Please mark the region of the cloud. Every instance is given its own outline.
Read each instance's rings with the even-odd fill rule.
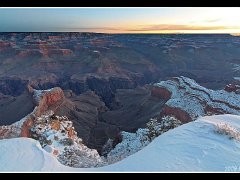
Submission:
[[[193,21],[189,22],[192,24],[201,23],[211,23],[218,22],[222,20],[221,18],[213,18],[211,19],[207,19],[201,20]]]
[[[115,31],[117,32],[123,30],[119,28],[105,27],[73,27],[57,26],[52,26],[50,27],[49,25],[48,29],[52,30],[57,29],[57,31],[62,32],[115,32]]]
[[[47,28],[54,31],[56,31],[55,29],[60,32],[94,32],[113,33],[138,33],[159,32],[163,32],[167,31],[172,32],[195,31],[199,31],[218,30],[239,30],[240,32],[240,26],[205,26],[193,25],[173,24],[153,24],[149,25],[140,25],[133,27],[95,27],[91,26],[87,27],[78,27],[52,26]],[[35,31],[35,30],[36,29],[32,30]],[[1,32],[1,27],[0,30]]]
[[[221,21],[221,18],[217,18],[215,19],[208,19],[204,21],[206,22],[216,22]]]
[[[172,24],[156,24],[154,25],[142,25],[135,28],[129,29],[125,29],[128,31],[155,31],[172,30],[218,30],[235,29],[240,29],[240,26],[204,26],[190,25]]]

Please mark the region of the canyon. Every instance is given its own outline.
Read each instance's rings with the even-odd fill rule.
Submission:
[[[29,136],[29,129],[35,116],[39,118],[45,111],[52,110],[56,115],[66,116],[71,120],[76,131],[82,139],[84,144],[90,148],[96,149],[101,154],[102,148],[109,138],[115,139],[121,131],[135,132],[140,128],[145,128],[147,122],[152,118],[157,118],[160,122],[162,117],[169,115],[174,116],[184,123],[190,122],[203,115],[223,114],[227,113],[234,114],[239,114],[239,99],[240,71],[238,67],[240,60],[240,37],[225,34],[217,35],[150,35],[143,35],[120,34],[116,35],[95,33],[0,33],[0,125],[5,127],[0,133],[2,137],[7,136]],[[22,125],[21,130],[17,130],[10,126],[15,123],[26,116],[30,119]],[[32,92],[46,90],[46,94],[38,104]],[[190,105],[183,108],[181,102]],[[34,116],[28,116],[34,111]],[[8,131],[17,132],[12,134]]]

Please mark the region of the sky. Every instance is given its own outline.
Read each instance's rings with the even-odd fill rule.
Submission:
[[[240,7],[191,7],[167,7],[163,8],[157,8],[0,8],[0,32],[88,32],[111,33],[236,33],[240,33]]]

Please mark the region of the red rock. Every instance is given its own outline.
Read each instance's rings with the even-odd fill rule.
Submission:
[[[15,138],[19,137],[20,133],[20,128],[17,127],[13,125],[8,125],[10,126],[0,126],[0,139]]]
[[[161,113],[160,112],[160,117],[171,115],[169,116],[173,116],[179,120],[183,123],[186,123],[192,121],[192,120],[188,113],[183,110],[179,108],[174,107],[170,107],[166,105],[165,105]]]
[[[234,93],[239,94],[240,86],[231,84],[227,85],[225,88],[224,96],[221,95],[221,92],[215,92],[212,90],[210,91],[197,84],[194,80],[182,76],[180,77],[171,78],[169,81],[162,82],[161,87],[155,86],[152,90],[152,96],[156,96],[166,100],[168,100],[172,98],[176,100],[177,103],[182,103],[182,106],[180,108],[175,106],[174,101],[169,101],[169,103],[165,104],[161,113],[160,114],[160,118],[167,115],[174,116],[178,119],[184,123],[194,120],[200,116],[218,114],[234,114],[240,112],[240,108],[237,102],[232,102],[234,97],[229,93],[230,101],[227,95],[228,92],[236,92]],[[192,111],[189,104],[196,104],[196,108],[200,107],[202,108]],[[169,86],[177,92],[174,95],[169,92]],[[212,93],[218,93],[217,97],[213,98]],[[188,104],[184,101],[192,102]]]
[[[68,133],[67,131],[69,138],[73,139],[72,138],[74,137],[75,133],[74,129],[72,128],[73,127],[69,128]]]
[[[15,45],[10,42],[0,41],[0,48],[7,48],[13,46],[11,45]]]
[[[171,97],[171,92],[166,89],[167,88],[157,87],[153,87],[151,91],[151,95],[157,97],[161,98],[165,100],[169,100]]]
[[[49,110],[51,110],[55,111],[62,102],[63,102],[64,98],[64,94],[62,90],[62,89],[57,87],[57,88],[52,89],[51,91],[45,92],[45,93],[42,98],[41,98],[35,114],[37,117],[42,115],[45,112]]]
[[[68,56],[73,54],[73,52],[69,49],[50,49],[48,54],[49,56],[49,57],[64,56]]]
[[[230,92],[237,92],[240,88],[238,85],[232,84],[228,84],[224,89],[225,91]]]
[[[221,109],[212,107],[208,105],[205,107],[205,113],[208,115],[213,115],[222,114],[227,113],[225,112]]]
[[[60,128],[60,122],[57,120],[53,120],[55,121],[52,121],[50,125],[52,129],[56,130],[57,132]]]
[[[28,92],[31,94],[32,94],[34,90],[28,83],[27,88]]]
[[[20,137],[31,137],[30,128],[33,126],[34,122],[34,117],[30,115],[25,121],[22,126],[21,130]]]
[[[57,155],[56,156],[59,154],[58,150],[55,149],[53,152],[53,155]]]

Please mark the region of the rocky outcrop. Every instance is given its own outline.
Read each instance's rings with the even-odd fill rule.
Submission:
[[[167,105],[165,105],[160,114],[160,117],[169,116],[167,115],[172,115],[178,119],[181,120],[182,123],[186,123],[192,121],[192,119],[188,113],[180,108],[172,107],[171,107]]]
[[[0,139],[4,139],[13,138],[19,137],[19,136],[21,132],[21,128],[17,126],[13,125],[9,125],[11,126],[0,126]]]
[[[225,86],[224,90],[228,92],[233,92],[237,94],[240,94],[240,86],[235,84],[229,84]]]
[[[24,120],[22,127],[21,125],[21,130],[20,137],[31,137],[30,128],[31,130],[31,128],[34,124],[35,117],[31,114],[29,115],[28,115],[25,121]]]
[[[55,111],[60,105],[63,102],[64,98],[64,94],[61,88],[60,88],[57,87],[52,89],[44,91],[40,90],[35,90],[33,91],[34,95],[34,100],[37,106],[37,108],[35,112],[35,114],[37,117],[41,115],[48,110],[52,110]]]
[[[30,86],[28,86],[28,88],[29,92],[33,94],[33,99],[36,105],[36,107],[32,113],[27,116],[25,121],[24,121],[22,126],[21,128],[21,132],[20,136],[23,137],[31,137],[30,130],[34,124],[35,123],[35,119],[50,110],[55,111],[60,105],[63,102],[64,98],[64,94],[62,90],[62,89],[57,87],[49,90],[36,90],[34,89]],[[56,127],[56,125],[53,126]]]
[[[31,137],[39,141],[42,147],[47,151],[57,157],[58,160],[63,164],[68,166],[81,168],[86,167],[94,167],[103,165],[104,161],[103,160],[95,149],[90,149],[82,143],[82,139],[77,136],[77,132],[74,130],[73,123],[65,116],[60,116],[54,115],[53,111],[48,111],[36,118],[30,132]]]
[[[61,88],[56,87],[48,90],[37,90],[33,89],[30,85],[27,86],[29,93],[33,95],[33,100],[36,106],[32,113],[28,115],[20,121],[8,126],[0,126],[0,139],[4,138],[9,138],[24,137],[33,138],[39,141],[43,148],[44,148],[58,158],[58,159],[62,164],[74,167],[86,167],[101,166],[105,163],[98,153],[96,149],[90,149],[83,144],[83,140],[77,136],[77,132],[73,126],[73,122],[69,120],[65,115],[61,117],[54,114],[54,112],[59,112],[59,108],[63,108],[62,104],[67,103],[63,92]],[[99,111],[105,111],[101,105]],[[98,110],[96,109],[96,110],[98,114]]]
[[[61,88],[55,88],[48,90],[37,90],[33,89],[29,84],[28,86],[28,90],[30,94],[32,94],[35,105],[36,106],[34,110],[29,114],[25,117],[23,119],[21,123],[17,123],[7,126],[0,126],[0,132],[4,138],[13,137],[31,137],[30,130],[34,125],[35,121],[35,119],[50,110],[55,111],[56,111],[59,106],[60,106],[64,99],[64,94]],[[13,133],[12,129],[16,129],[19,130],[14,132],[16,133]],[[1,128],[4,127],[6,128]]]
[[[178,119],[185,123],[194,120],[200,116],[218,114],[224,114],[226,113],[231,114],[235,114],[240,115],[240,96],[237,92],[237,87],[234,85],[229,85],[223,90],[216,90],[216,91],[202,87],[193,80],[182,76],[180,77],[172,78],[169,80],[154,84],[154,87],[152,91],[152,96],[157,96],[163,98],[166,102],[164,107],[160,114],[160,117],[168,115],[173,115]]]
[[[165,100],[169,100],[171,97],[171,92],[165,88],[157,87],[154,86],[151,91],[151,96],[156,97],[158,97]]]

